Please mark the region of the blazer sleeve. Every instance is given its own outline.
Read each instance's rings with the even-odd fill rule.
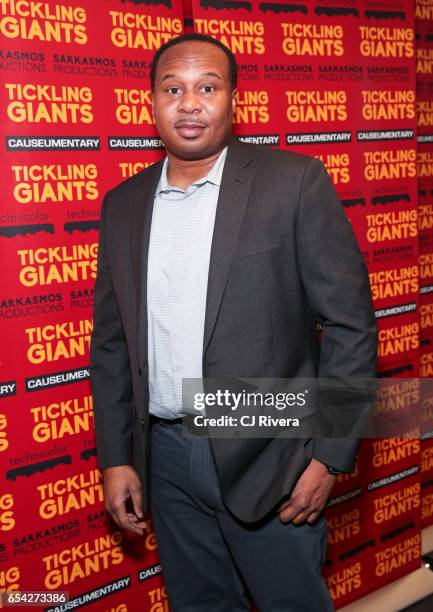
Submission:
[[[96,279],[94,289],[93,328],[90,344],[90,373],[93,399],[94,417],[98,463],[101,468],[131,464],[132,413],[131,406],[132,388],[128,354],[126,342],[116,296],[111,277],[107,252],[107,210],[110,200],[110,191],[104,198],[101,210],[100,228]]]
[[[334,378],[371,379],[377,377],[377,327],[372,303],[368,272],[353,232],[351,224],[337,195],[324,165],[318,158],[312,158],[305,168],[300,190],[297,213],[296,232],[298,264],[308,303],[323,327],[318,377],[325,379]],[[314,438],[312,456],[324,463],[346,472],[353,471],[360,440],[352,437]]]

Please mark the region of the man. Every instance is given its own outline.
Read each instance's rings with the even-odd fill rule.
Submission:
[[[142,535],[144,514],[150,506],[169,600],[175,612],[211,611],[232,612],[250,609],[244,592],[249,589],[259,609],[266,612],[332,610],[332,603],[320,573],[325,557],[327,525],[321,514],[338,472],[353,470],[358,443],[344,439],[247,439],[198,437],[187,433],[182,422],[181,378],[232,377],[264,378],[367,377],[376,375],[376,328],[366,270],[351,228],[322,163],[313,157],[243,144],[231,136],[236,90],[236,63],[230,51],[215,39],[191,33],[168,42],[155,53],[151,74],[155,124],[166,150],[166,158],[108,192],[102,206],[98,274],[95,287],[94,328],[91,345],[91,369],[99,466],[103,471],[106,508],[120,527]],[[315,326],[318,321],[323,325],[321,352]]]

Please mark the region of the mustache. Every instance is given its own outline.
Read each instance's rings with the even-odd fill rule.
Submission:
[[[194,118],[188,119],[189,118],[185,118],[178,120],[175,124],[175,128],[186,126],[190,126],[207,127],[207,123],[205,122],[200,121]]]

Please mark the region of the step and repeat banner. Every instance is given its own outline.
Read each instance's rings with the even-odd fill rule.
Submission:
[[[433,0],[417,0],[415,9],[416,45],[417,126],[418,178],[419,272],[420,292],[420,375],[429,378],[433,377],[433,80]],[[422,422],[427,424],[422,430],[421,441],[421,522],[422,527],[433,524],[433,432],[429,424],[433,414],[433,394],[425,393],[422,404]]]
[[[104,513],[101,474],[97,467],[88,366],[100,204],[105,191],[160,158],[163,152],[152,122],[148,64],[155,50],[167,40],[186,29],[215,36],[233,50],[239,64],[239,91],[234,130],[245,141],[283,148],[322,158],[353,226],[368,267],[379,328],[379,374],[386,379],[374,410],[378,421],[402,420],[420,400],[419,376],[433,377],[433,238],[433,192],[432,5],[430,0],[385,2],[267,2],[236,0],[194,0],[182,6],[181,0],[70,0],[64,1],[0,0],[0,132],[3,163],[0,221],[0,254],[3,270],[0,303],[1,346],[0,413],[0,590],[68,591],[72,606],[107,612],[142,609],[157,612],[169,609],[150,520],[144,540],[117,530]],[[338,608],[420,566],[420,528],[433,522],[433,447],[430,433],[413,430],[413,437],[364,441],[354,473],[339,477],[326,511],[329,524],[329,544],[324,576]],[[69,609],[54,599],[43,606],[48,610]],[[427,396],[422,406],[427,420],[433,410]]]

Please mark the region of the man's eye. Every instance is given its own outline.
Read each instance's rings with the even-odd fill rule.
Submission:
[[[215,89],[215,87],[211,85],[206,85],[202,87],[202,88],[205,93],[212,93]]]
[[[168,93],[175,95],[178,93],[179,93],[180,89],[177,87],[174,86],[167,89]]]

